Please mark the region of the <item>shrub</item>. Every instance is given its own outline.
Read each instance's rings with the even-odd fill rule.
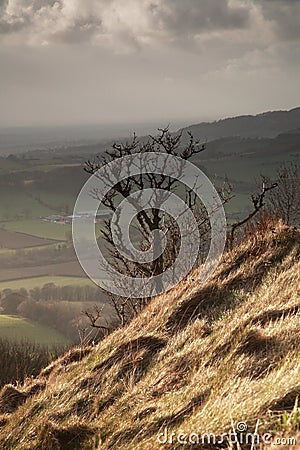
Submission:
[[[0,369],[0,387],[9,383],[23,382],[26,377],[38,375],[41,369],[49,364],[49,362],[61,355],[66,349],[63,347],[47,347],[25,341],[12,341],[5,339],[0,339],[1,368]]]

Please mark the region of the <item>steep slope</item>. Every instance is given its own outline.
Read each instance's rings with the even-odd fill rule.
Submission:
[[[73,350],[44,370],[36,380],[30,380],[21,387],[6,386],[0,394],[0,449],[107,449],[150,450],[162,448],[231,448],[224,437],[222,444],[194,445],[190,442],[183,446],[177,439],[182,430],[195,442],[196,434],[215,433],[219,438],[231,429],[242,430],[240,422],[246,422],[249,431],[256,429],[261,436],[265,431],[275,436],[296,436],[300,445],[299,424],[299,411],[295,405],[297,397],[300,393],[300,293],[299,289],[300,273],[300,231],[279,225],[272,229],[253,235],[244,243],[225,255],[213,278],[202,287],[197,281],[197,271],[175,289],[154,299],[144,311],[126,328],[118,330],[94,347]],[[158,442],[158,433],[164,433],[167,426],[169,444],[163,445]],[[164,443],[164,434],[160,434],[160,441]]]

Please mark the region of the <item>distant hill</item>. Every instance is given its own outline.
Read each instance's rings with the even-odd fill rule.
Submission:
[[[86,158],[101,152],[110,147],[115,140],[120,141],[130,140],[133,132],[137,133],[140,141],[148,141],[148,133],[155,134],[156,126],[148,127],[147,131],[137,125],[133,125],[124,134],[118,133],[111,126],[110,133],[101,136],[100,129],[98,139],[95,133],[96,127],[80,127],[76,132],[76,140],[69,138],[72,134],[70,129],[61,129],[60,133],[65,132],[64,136],[57,137],[58,130],[49,127],[46,134],[44,129],[33,128],[22,131],[16,128],[15,132],[0,129],[0,156],[24,154],[26,159],[31,158],[41,159],[62,158],[68,156],[74,158],[82,156]],[[230,137],[249,138],[253,139],[260,138],[274,138],[280,134],[294,132],[299,135],[300,129],[300,106],[289,111],[273,111],[255,115],[245,115],[223,119],[212,122],[205,122],[190,125],[179,130],[183,132],[183,141],[188,139],[187,131],[192,132],[193,136],[203,142],[209,142]]]
[[[275,137],[279,134],[287,132],[291,130],[299,129],[300,125],[300,107],[298,107],[289,111],[277,111],[267,112],[253,116],[254,115],[246,115],[219,120],[210,123],[204,122],[192,125],[182,129],[184,133],[190,131],[195,138],[205,142],[232,136],[237,136],[247,138],[257,138],[261,137],[270,138]]]
[[[226,137],[214,140],[207,143],[207,151],[210,157],[239,154],[250,154],[259,156],[266,155],[286,155],[292,153],[298,153],[300,149],[300,129],[296,129],[288,132],[282,133],[273,138],[259,137],[254,138],[248,137],[234,136]],[[207,154],[203,153],[198,155],[199,159],[207,157]]]

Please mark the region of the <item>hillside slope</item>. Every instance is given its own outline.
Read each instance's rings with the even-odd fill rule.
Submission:
[[[273,159],[278,155],[282,155],[287,158],[291,153],[296,156],[300,151],[300,130],[295,130],[282,134],[280,134],[274,138],[253,138],[231,137],[223,138],[209,142],[207,145],[207,153],[199,153],[197,159],[201,160],[210,157],[218,157],[226,155],[240,154],[241,155],[261,157],[268,156]]]
[[[271,138],[283,133],[299,128],[300,120],[300,107],[287,111],[271,111],[256,115],[245,115],[234,117],[232,117],[209,123],[205,122],[191,125],[183,129],[183,131],[190,131],[196,139],[200,139],[201,141],[210,141],[224,137],[237,136],[246,138],[265,137]]]
[[[180,444],[177,439],[181,430],[188,434],[216,433],[218,437],[245,422],[250,432],[256,425],[258,434],[268,432],[275,436],[297,437],[300,447],[299,416],[296,400],[300,392],[300,262],[300,231],[280,225],[275,229],[252,236],[249,240],[225,255],[213,278],[202,287],[197,281],[197,271],[175,289],[154,299],[142,314],[124,329],[118,330],[94,347],[73,350],[44,370],[38,379],[29,381],[22,387],[5,386],[0,394],[0,449],[107,449],[150,450],[162,448],[230,448],[225,439],[222,444]],[[158,440],[158,434],[167,428],[172,444],[161,445]],[[164,434],[159,437],[164,443]]]

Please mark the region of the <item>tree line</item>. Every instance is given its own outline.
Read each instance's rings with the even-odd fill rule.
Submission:
[[[18,289],[20,290],[5,289],[0,293],[1,304],[5,311],[10,311],[6,314],[16,314],[16,310],[20,303],[26,299],[30,298],[35,301],[58,301],[81,302],[102,302],[105,300],[105,296],[98,287],[86,285],[79,286],[73,285],[57,286],[54,282],[46,283],[41,287],[35,287],[28,290],[24,288]]]
[[[88,321],[86,315],[82,312],[94,306],[103,308],[105,305],[103,319],[108,324],[112,319],[111,309],[106,304],[107,299],[102,291],[96,287],[86,286],[67,286],[61,287],[57,286],[53,283],[49,283],[40,288],[35,288],[29,291],[23,288],[19,290],[15,291],[8,289],[3,290],[0,295],[1,314],[21,316],[41,324],[52,328],[58,331],[75,343],[81,342],[80,331],[87,327]]]

